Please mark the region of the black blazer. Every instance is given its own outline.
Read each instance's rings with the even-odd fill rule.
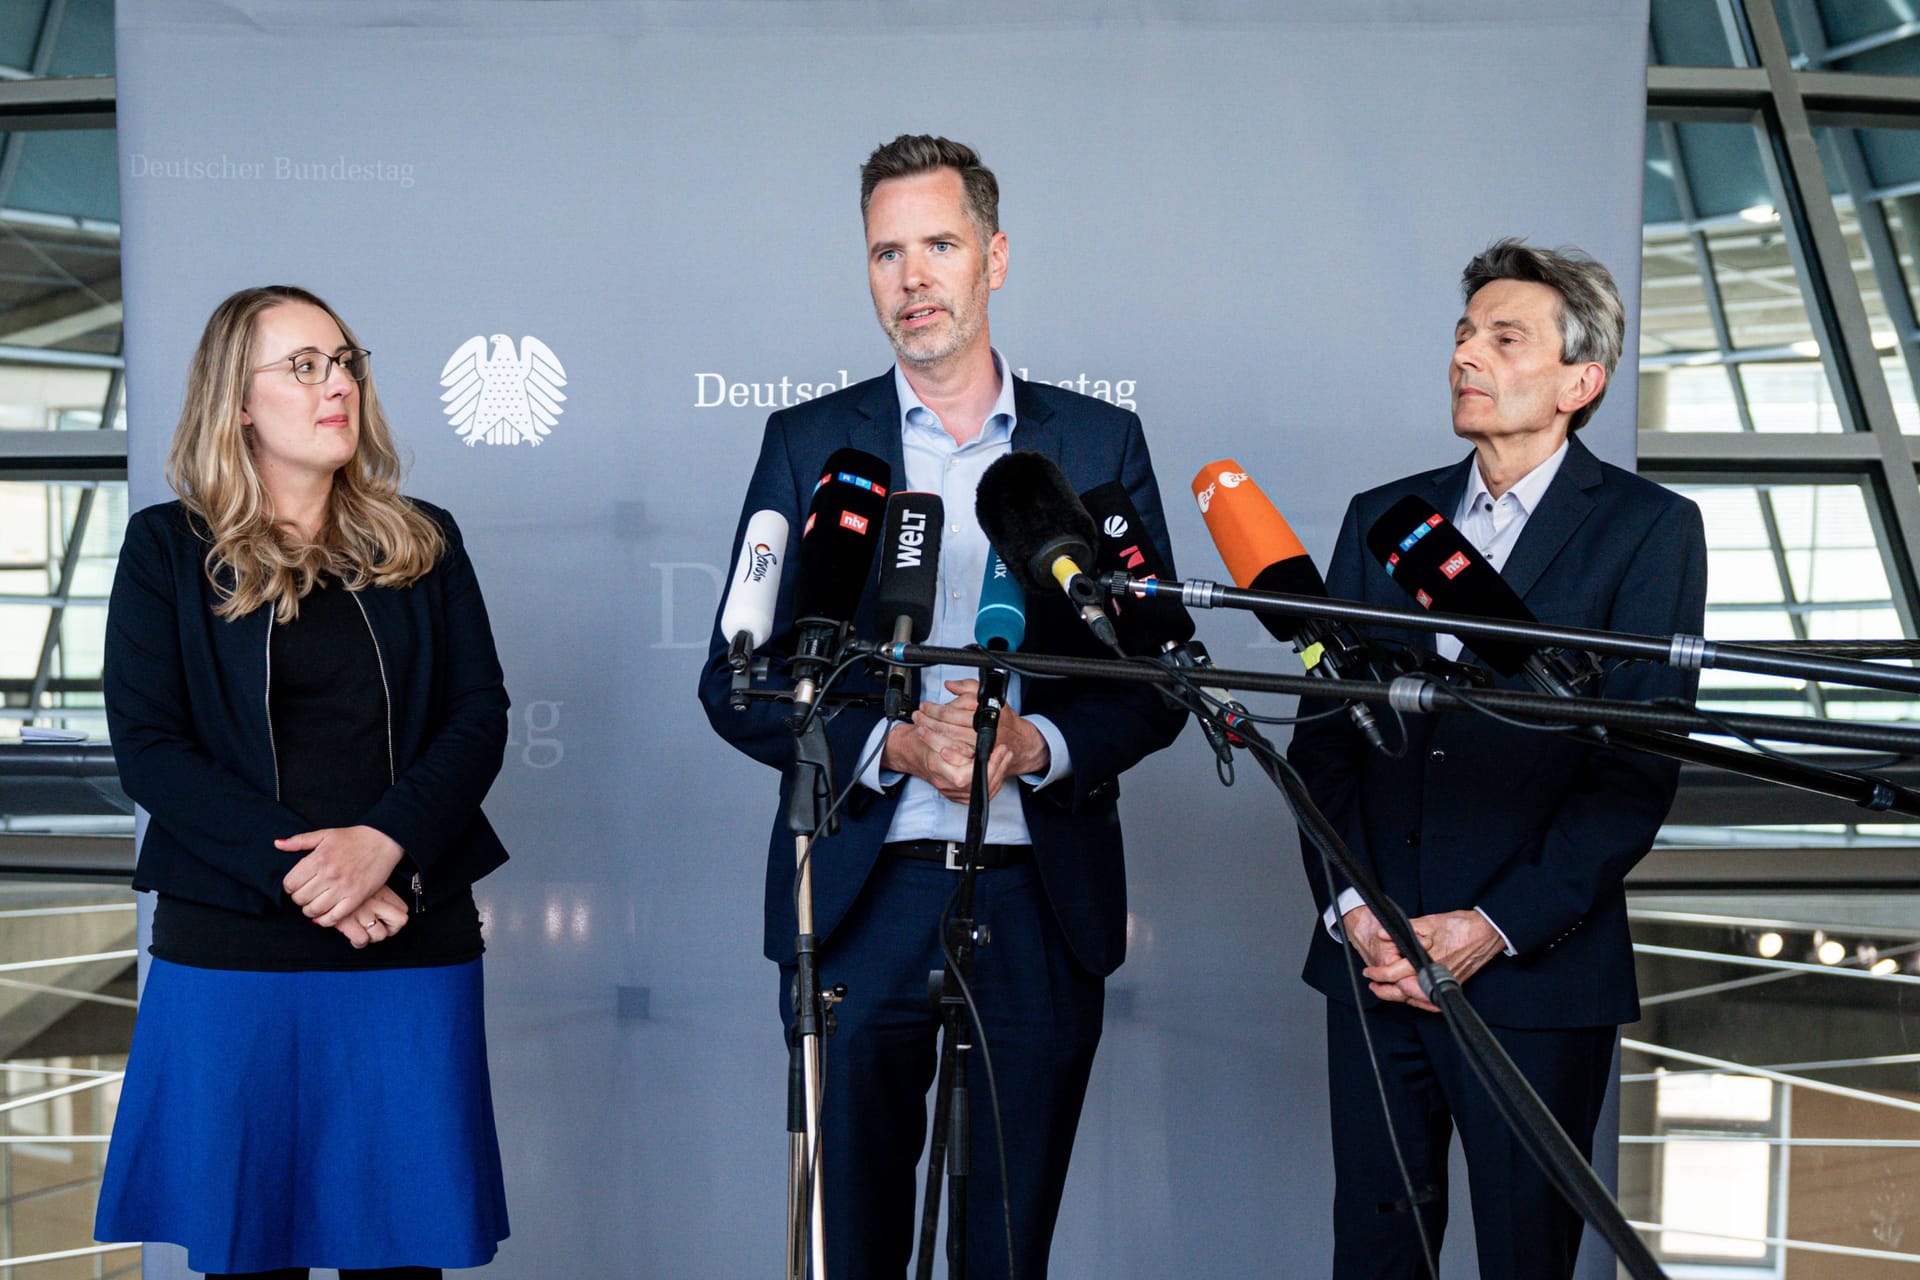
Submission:
[[[1678,787],[1677,762],[1623,750],[1600,749],[1564,735],[1508,727],[1468,712],[1405,716],[1410,747],[1401,761],[1370,752],[1344,715],[1300,725],[1288,752],[1324,811],[1410,916],[1481,907],[1508,937],[1518,955],[1494,959],[1465,985],[1467,996],[1490,1024],[1541,1028],[1623,1024],[1639,1017],[1623,885],[1626,874],[1648,849]],[[1697,506],[1677,494],[1596,459],[1577,438],[1514,548],[1502,574],[1541,622],[1656,635],[1701,631],[1706,589],[1705,535]],[[1400,496],[1418,494],[1448,516],[1458,508],[1474,458],[1389,484],[1355,497],[1346,514],[1327,577],[1331,595],[1397,608],[1414,607],[1365,549],[1365,532]],[[1613,671],[1603,687],[1607,698],[1693,697],[1698,675],[1636,663]],[[1316,920],[1305,979],[1328,997],[1352,1003],[1341,947]],[[1316,904],[1324,911],[1329,899],[1318,855],[1303,847]],[[1419,633],[1409,642],[1432,648],[1431,634]],[[1307,699],[1303,714],[1329,704]]]
[[[1094,974],[1111,973],[1124,959],[1126,910],[1123,852],[1117,812],[1118,774],[1176,737],[1185,717],[1150,688],[1106,682],[1031,680],[1024,685],[1023,712],[1049,717],[1066,741],[1072,764],[1071,776],[1038,792],[1020,786],[1040,879],[1077,961]],[[751,513],[771,507],[789,518],[789,566],[822,464],[838,447],[860,448],[888,462],[897,481],[905,472],[898,399],[892,372],[770,416],[733,544],[738,547]],[[1052,457],[1077,492],[1119,478],[1169,567],[1172,563],[1161,501],[1137,415],[1068,391],[1015,379],[1015,448]],[[796,926],[793,903],[794,843],[784,823],[794,753],[783,706],[758,701],[739,713],[728,707],[727,639],[719,634],[717,620],[698,692],[710,721],[721,736],[751,757],[782,771],[781,803],[770,835],[765,896],[765,954],[776,961],[791,960]],[[824,941],[848,911],[874,864],[898,800],[898,787],[883,796],[858,787],[843,811],[840,833],[813,846],[816,936]],[[1095,654],[1084,625],[1058,594],[1028,599],[1026,652]],[[839,711],[828,726],[838,788],[846,785],[881,711],[862,707]],[[782,577],[773,648],[789,626],[793,573]],[[871,578],[855,625],[858,635],[877,637]],[[837,687],[870,690],[878,686],[866,673],[852,673]]]
[[[108,724],[124,790],[150,813],[132,885],[234,910],[266,915],[283,897],[281,880],[300,856],[275,849],[273,841],[311,828],[281,802],[268,708],[270,605],[230,622],[214,616],[217,597],[205,566],[211,540],[181,503],[144,508],[129,520],[110,600],[103,677]],[[457,893],[505,861],[507,853],[479,807],[503,761],[509,705],[481,591],[454,520],[445,510],[414,500],[446,533],[447,549],[430,574],[406,589],[370,588],[357,593],[374,636],[387,687],[396,781],[359,821],[390,836],[406,850],[393,884],[411,902],[416,872],[425,907]]]

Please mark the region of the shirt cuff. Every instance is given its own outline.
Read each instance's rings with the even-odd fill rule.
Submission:
[[[1323,922],[1330,936],[1337,941],[1344,941],[1344,934],[1341,923],[1345,915],[1356,907],[1365,905],[1364,900],[1356,889],[1349,887],[1339,894],[1334,905],[1329,906],[1323,913]]]
[[[1504,932],[1485,910],[1476,906],[1476,910],[1501,939],[1504,955],[1511,957],[1517,956],[1517,952]]]
[[[884,738],[894,726],[894,722],[882,718],[874,727],[865,743],[860,758],[869,762],[858,779],[859,784],[877,792],[883,792],[906,776],[902,773],[881,768]]]
[[[1057,728],[1046,716],[1030,716],[1025,718],[1028,724],[1038,730],[1049,746],[1049,767],[1045,774],[1022,774],[1020,780],[1036,790],[1046,787],[1070,775],[1072,771],[1072,765],[1065,739]]]

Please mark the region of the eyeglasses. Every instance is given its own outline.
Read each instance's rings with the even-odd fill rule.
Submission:
[[[320,385],[327,381],[335,364],[339,365],[348,376],[357,382],[365,381],[368,371],[368,361],[371,353],[365,349],[355,347],[344,349],[335,356],[317,351],[303,351],[254,369],[256,372],[274,369],[282,365],[289,365],[293,376],[298,382],[308,385]]]

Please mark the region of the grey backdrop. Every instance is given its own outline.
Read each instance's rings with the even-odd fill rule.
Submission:
[[[215,301],[249,283],[298,281],[332,300],[371,349],[383,400],[415,459],[409,488],[458,514],[487,592],[513,701],[513,746],[487,806],[516,859],[484,883],[492,1052],[514,1230],[490,1275],[744,1278],[775,1273],[783,1228],[783,1068],[773,968],[759,956],[760,864],[776,779],[711,736],[692,693],[767,401],[795,383],[867,378],[889,364],[865,291],[856,173],[869,148],[901,131],[941,131],[974,143],[1000,175],[1013,259],[993,330],[1015,367],[1134,401],[1146,422],[1184,571],[1222,576],[1186,486],[1201,464],[1231,454],[1253,473],[1323,559],[1349,493],[1464,452],[1448,431],[1443,380],[1464,260],[1503,233],[1587,246],[1637,299],[1646,0],[1388,0],[1257,3],[979,3],[371,3],[320,7],[292,0],[119,0],[118,32],[132,503],[164,500],[160,468],[190,348]],[[1281,802],[1251,768],[1226,792],[1193,731],[1128,781],[1133,943],[1114,993],[1054,1255],[1060,1277],[1324,1275],[1331,1181],[1318,999],[1297,981],[1311,910]],[[565,367],[564,410],[539,446],[464,443],[441,414],[441,366],[471,336],[541,340]],[[1297,660],[1240,617],[1201,615],[1201,634],[1227,664],[1298,670]],[[1605,457],[1631,463],[1634,380],[1629,362],[1587,438]],[[1459,1197],[1447,1274],[1472,1275],[1468,1218]],[[148,1275],[184,1275],[176,1250],[152,1249]]]

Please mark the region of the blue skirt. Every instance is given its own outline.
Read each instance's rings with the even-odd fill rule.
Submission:
[[[143,996],[102,1184],[94,1235],[101,1241],[163,1241],[183,1245],[196,1272],[247,1272],[286,1268],[477,1267],[490,1260],[509,1231],[485,1051],[481,963],[382,970],[273,972],[206,969],[154,959]]]

